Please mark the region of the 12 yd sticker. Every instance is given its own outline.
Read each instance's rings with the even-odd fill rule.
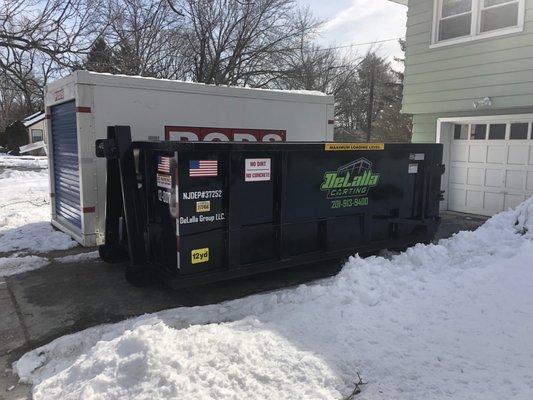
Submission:
[[[204,263],[209,261],[209,248],[202,248],[198,249],[195,249],[191,251],[191,264],[195,264]]]

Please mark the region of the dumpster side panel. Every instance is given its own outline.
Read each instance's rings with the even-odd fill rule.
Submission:
[[[439,224],[440,179],[442,172],[442,145],[392,144],[374,150],[344,151],[326,151],[324,144],[213,144],[168,142],[139,144],[146,161],[145,184],[146,200],[149,265],[165,273],[176,286],[205,282],[310,263],[339,259],[356,253],[367,254],[385,248],[402,248],[418,242],[427,242],[431,240]]]

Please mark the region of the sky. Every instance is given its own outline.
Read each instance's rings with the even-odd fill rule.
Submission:
[[[314,16],[325,22],[320,32],[318,43],[323,46],[331,46],[346,45],[354,43],[365,43],[394,38],[404,37],[405,31],[407,7],[387,0],[296,0],[303,6],[309,6]],[[373,45],[381,55],[392,61],[393,57],[402,55],[397,40]],[[354,46],[353,51],[364,55],[370,46]]]

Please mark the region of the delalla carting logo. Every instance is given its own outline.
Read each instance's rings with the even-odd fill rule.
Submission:
[[[321,185],[321,190],[327,192],[327,199],[338,199],[352,197],[360,197],[368,195],[370,189],[378,184],[381,175],[373,172],[373,166],[372,162],[365,158],[361,158],[339,167],[336,171],[329,171],[324,174],[324,180]]]

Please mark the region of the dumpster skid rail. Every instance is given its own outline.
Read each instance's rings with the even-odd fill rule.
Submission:
[[[440,181],[444,170],[441,144],[324,143],[132,142],[129,126],[108,127],[108,138],[96,142],[96,155],[107,159],[105,242],[99,249],[102,259],[108,262],[130,261],[125,273],[129,283],[140,285],[151,283],[157,276],[176,288],[285,268],[341,260],[356,253],[369,254],[385,248],[402,249],[419,242],[426,243],[431,241],[439,225]]]

